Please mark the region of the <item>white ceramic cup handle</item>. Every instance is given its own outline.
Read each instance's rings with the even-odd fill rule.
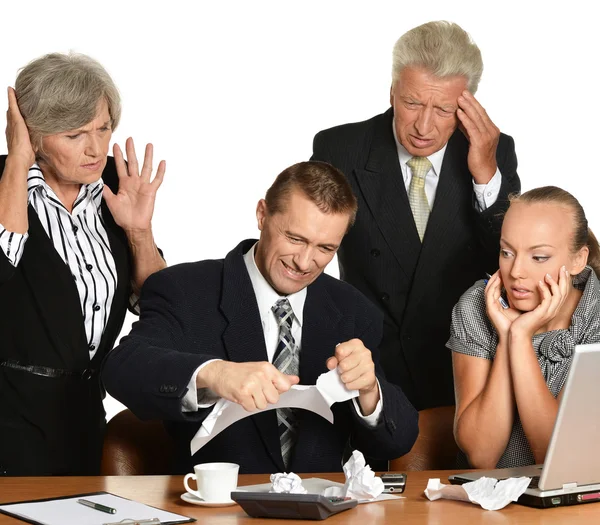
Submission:
[[[197,481],[195,473],[188,473],[184,478],[184,485],[186,489],[186,491],[195,496],[201,499],[203,499],[198,490],[194,490],[189,486],[188,482],[189,478]]]

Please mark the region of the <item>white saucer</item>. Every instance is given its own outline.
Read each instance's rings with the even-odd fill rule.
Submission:
[[[185,492],[180,496],[183,501],[196,505],[208,507],[224,507],[234,505],[238,503],[230,499],[228,500],[217,502],[208,502],[201,499],[191,494],[192,493]]]

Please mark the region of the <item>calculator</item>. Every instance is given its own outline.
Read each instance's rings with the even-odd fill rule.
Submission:
[[[337,513],[356,507],[358,501],[355,499],[335,497],[328,497],[318,494],[301,494],[258,492],[231,492],[231,499],[237,502],[249,516],[260,518],[277,518],[323,520]]]

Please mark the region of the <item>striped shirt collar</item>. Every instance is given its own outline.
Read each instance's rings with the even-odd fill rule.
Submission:
[[[32,167],[29,169],[27,181],[28,185],[28,202],[30,202],[34,193],[36,193],[58,207],[66,210],[52,189],[46,182],[43,174],[38,164],[34,163]],[[99,180],[89,184],[81,185],[79,193],[75,201],[71,214],[75,216],[84,209],[92,202],[97,210],[100,206],[102,198],[102,190],[104,186],[104,182],[101,177]]]

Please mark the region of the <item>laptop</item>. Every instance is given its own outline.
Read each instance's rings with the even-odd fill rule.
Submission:
[[[577,345],[566,382],[544,464],[531,466],[456,474],[449,476],[450,483],[457,484],[470,482],[485,476],[499,479],[524,476],[533,478],[530,485],[523,495],[519,498],[518,503],[528,506],[546,508],[600,501],[600,344]]]

